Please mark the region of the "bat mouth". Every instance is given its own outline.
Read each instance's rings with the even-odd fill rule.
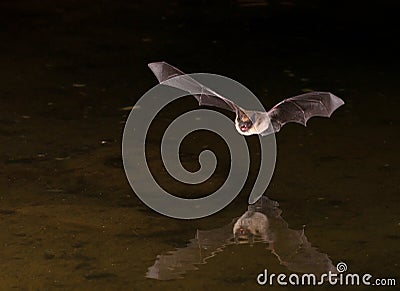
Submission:
[[[244,124],[243,124],[241,125],[240,126],[240,130],[243,132],[247,132],[248,131],[250,127],[248,125]]]
[[[252,235],[252,233],[247,229],[242,227],[238,229],[237,229],[234,235],[235,235],[236,238],[240,240],[248,240]]]

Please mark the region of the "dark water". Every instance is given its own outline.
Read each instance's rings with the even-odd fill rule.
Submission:
[[[182,221],[161,216],[144,206],[129,187],[122,167],[121,154],[122,130],[129,111],[120,109],[131,105],[157,82],[146,66],[151,61],[165,60],[189,72],[208,72],[228,76],[248,86],[268,108],[282,99],[309,89],[331,91],[345,100],[346,104],[329,119],[316,118],[310,121],[307,128],[294,124],[286,126],[277,136],[278,153],[276,170],[266,195],[279,203],[288,230],[303,230],[308,242],[322,254],[327,254],[333,265],[343,260],[352,273],[369,273],[378,278],[396,278],[399,285],[400,208],[399,167],[400,128],[398,79],[398,27],[393,5],[389,0],[360,5],[337,2],[334,6],[318,1],[271,1],[269,5],[248,7],[233,1],[186,3],[102,1],[0,1],[0,44],[0,190],[0,283],[1,289],[34,290],[65,289],[127,290],[162,289],[172,290],[233,289],[258,289],[256,276],[266,268],[272,273],[291,272],[265,244],[220,244],[224,249],[186,273],[178,280],[160,281],[144,277],[149,267],[154,265],[158,256],[177,249],[183,250],[195,240],[197,228],[203,231],[220,229],[229,234],[229,224],[247,210],[247,198],[258,167],[254,162],[249,180],[238,199],[218,214],[200,220]],[[158,159],[157,136],[182,108],[195,109],[196,103],[189,98],[161,113],[148,144],[154,176],[181,196],[206,195],[222,183],[227,171],[222,169],[208,184],[195,188],[170,183]],[[182,161],[189,169],[198,167],[197,154],[204,146],[214,147],[224,160],[226,154],[216,138],[210,135],[205,146],[191,138],[183,148]],[[290,288],[276,285],[263,288],[286,290]],[[249,144],[255,144],[255,139],[249,137]],[[217,247],[219,238],[211,242]]]

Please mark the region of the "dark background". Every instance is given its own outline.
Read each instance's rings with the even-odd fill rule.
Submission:
[[[158,255],[177,247],[184,247],[197,228],[210,229],[224,225],[244,212],[252,178],[235,202],[217,215],[194,221],[179,221],[158,215],[141,203],[127,183],[121,163],[121,143],[123,127],[129,111],[120,109],[132,104],[157,82],[147,67],[148,62],[166,61],[188,73],[201,72],[214,73],[233,78],[250,88],[268,108],[285,98],[309,90],[330,91],[347,102],[329,119],[316,118],[310,121],[307,128],[289,124],[277,136],[278,153],[276,171],[266,194],[279,202],[289,226],[299,230],[305,224],[308,239],[336,262],[343,259],[355,272],[369,272],[380,277],[394,277],[399,275],[399,154],[400,140],[398,51],[399,27],[397,1],[78,1],[70,0],[48,1],[8,1],[0,0],[0,207],[1,247],[0,285],[10,288],[68,289],[163,288],[255,288],[255,275],[268,264],[273,270],[286,271],[271,254],[266,260],[253,250],[236,247],[228,250],[179,282],[162,283],[146,280],[143,275]],[[197,149],[183,157],[188,167],[197,166]],[[197,107],[194,101],[187,100],[175,107],[193,109]],[[162,114],[161,123],[172,121],[173,109]],[[154,169],[165,183],[162,167],[156,160]],[[223,177],[217,176],[215,184],[220,184]],[[251,177],[258,171],[252,167]],[[227,267],[231,272],[220,273]]]

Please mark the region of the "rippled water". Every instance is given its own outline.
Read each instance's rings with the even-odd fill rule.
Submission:
[[[1,21],[0,116],[0,243],[0,285],[4,290],[93,289],[101,290],[120,289],[139,290],[150,289],[253,289],[258,287],[256,277],[265,269],[272,273],[302,272],[296,264],[312,266],[323,258],[330,268],[343,260],[351,273],[370,273],[375,277],[399,279],[400,205],[399,171],[400,121],[397,108],[399,104],[397,61],[392,35],[395,30],[389,23],[379,25],[362,17],[355,23],[345,17],[335,18],[334,25],[319,15],[319,27],[308,17],[314,13],[303,6],[278,5],[270,11],[232,5],[226,12],[223,6],[196,7],[201,13],[186,5],[156,3],[154,10],[142,3],[126,4],[104,1],[97,6],[87,2],[61,1],[54,6],[47,3],[2,1],[0,9],[6,13]],[[234,222],[248,210],[247,199],[258,168],[256,138],[248,138],[253,160],[248,181],[238,199],[221,212],[201,220],[183,221],[163,217],[144,206],[129,187],[122,167],[121,154],[122,131],[128,112],[124,107],[130,106],[156,82],[145,64],[163,59],[189,72],[207,72],[225,75],[239,81],[253,91],[268,108],[282,99],[310,89],[331,91],[347,102],[330,119],[316,118],[311,120],[306,128],[296,124],[287,125],[277,136],[278,158],[273,179],[265,195],[280,204],[275,217],[282,243],[273,245],[266,241],[234,243],[232,239]],[[223,183],[229,164],[225,147],[215,135],[203,133],[189,137],[182,146],[182,163],[190,170],[198,169],[197,155],[204,148],[213,148],[219,159],[219,167],[215,176],[204,184],[190,187],[171,181],[159,161],[158,141],[163,130],[180,112],[197,108],[195,100],[187,98],[163,111],[155,122],[147,145],[149,163],[158,181],[178,196],[191,197],[206,195]],[[298,241],[299,248],[308,250],[300,261],[290,254]],[[150,279],[160,269],[172,272],[166,280]],[[275,285],[264,288],[285,290],[290,288]],[[291,9],[300,9],[297,18]],[[260,211],[268,217],[271,212]],[[319,3],[317,9],[326,9]]]

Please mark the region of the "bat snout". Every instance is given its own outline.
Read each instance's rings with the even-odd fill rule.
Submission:
[[[248,126],[244,124],[240,125],[240,127],[241,131],[246,132],[248,130]]]
[[[239,241],[248,241],[251,235],[250,231],[248,229],[241,227],[239,229],[238,228],[234,234],[236,240]]]
[[[240,124],[239,122],[239,127],[242,132],[246,132],[252,127],[252,123],[250,122],[241,122]]]

